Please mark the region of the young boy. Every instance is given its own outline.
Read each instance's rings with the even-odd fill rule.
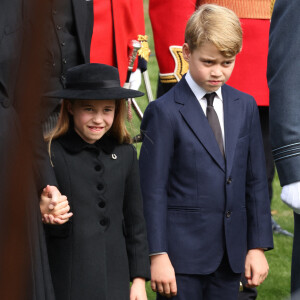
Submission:
[[[189,64],[189,70],[186,76],[166,94],[149,105],[145,113],[141,128],[143,136],[143,144],[140,157],[141,182],[151,259],[151,285],[153,290],[158,292],[157,299],[174,296],[174,299],[187,300],[229,300],[237,298],[241,273],[244,272],[250,286],[257,286],[264,281],[268,272],[268,265],[263,251],[273,247],[270,210],[263,149],[257,105],[252,97],[226,85],[234,67],[236,55],[240,52],[242,44],[242,31],[238,17],[231,10],[215,5],[204,5],[191,16],[186,28],[182,55]]]

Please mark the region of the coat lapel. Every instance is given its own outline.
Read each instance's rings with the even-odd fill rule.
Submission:
[[[198,139],[210,154],[223,171],[225,171],[225,162],[223,158],[216,140],[212,130],[202,109],[198,101],[188,85],[184,78],[176,85],[175,98],[175,102],[183,104],[179,110],[181,114],[185,121],[194,133]]]
[[[240,114],[240,101],[238,96],[230,93],[230,88],[226,85],[222,86],[222,91],[224,110],[224,119],[225,141],[225,147],[226,165],[227,173],[230,174],[233,164],[234,156],[240,128],[241,117]]]
[[[85,41],[86,37],[86,20],[87,16],[86,15],[87,13],[86,0],[72,0],[76,26],[80,48],[83,54],[83,57],[86,57]]]

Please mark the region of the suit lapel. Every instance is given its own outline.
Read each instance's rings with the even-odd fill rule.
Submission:
[[[87,13],[86,0],[72,0],[73,7],[75,20],[76,28],[78,34],[78,38],[81,51],[82,51],[83,57],[86,57],[85,48],[85,42],[86,36],[85,38],[86,32],[86,15]]]
[[[230,88],[225,85],[222,87],[222,91],[224,110],[224,119],[225,141],[225,149],[226,163],[227,173],[230,174],[233,163],[235,151],[239,133],[240,127],[241,118],[240,113],[240,106],[239,97],[234,95],[235,94],[230,93]]]
[[[212,130],[202,109],[198,101],[188,85],[184,78],[176,85],[175,98],[175,102],[183,104],[179,110],[181,114],[185,121],[194,133],[198,139],[210,154],[223,171],[225,171],[225,163],[216,140]]]

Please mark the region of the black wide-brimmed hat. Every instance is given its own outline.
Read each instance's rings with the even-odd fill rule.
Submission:
[[[93,63],[89,64],[84,64],[68,69],[65,75],[66,80],[64,89],[57,90],[49,92],[45,96],[53,98],[87,100],[104,100],[123,99],[139,97],[144,95],[142,92],[131,89],[124,88],[120,86],[119,74],[117,68],[102,64]]]

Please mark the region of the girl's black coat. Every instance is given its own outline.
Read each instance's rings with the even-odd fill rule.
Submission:
[[[143,213],[137,160],[135,148],[131,145],[117,145],[112,138],[105,136],[93,145],[85,143],[73,130],[52,142],[51,155],[60,190],[63,194],[67,195],[74,216],[65,225],[47,225],[46,228],[50,267],[57,300],[78,299],[120,300],[129,298],[129,280],[138,277],[150,278],[149,263],[145,224]]]

